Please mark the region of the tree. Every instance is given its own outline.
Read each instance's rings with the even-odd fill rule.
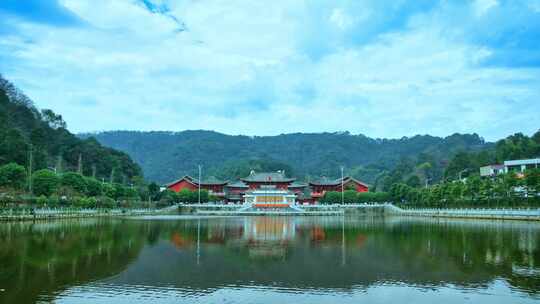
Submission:
[[[80,194],[85,194],[87,191],[87,185],[84,176],[74,172],[68,172],[61,175],[61,185],[69,188],[79,193]]]
[[[467,169],[470,171],[474,170],[477,166],[471,154],[464,151],[461,151],[454,156],[451,160],[446,169],[444,174],[445,178],[450,179],[456,179],[459,177],[459,173]]]
[[[170,204],[179,203],[180,201],[180,199],[178,193],[169,189],[168,189],[161,193],[160,201]]]
[[[33,190],[35,195],[40,196],[42,195],[49,196],[54,193],[57,189],[60,181],[57,175],[53,171],[46,169],[35,171],[32,176],[33,184]]]
[[[107,197],[111,199],[117,199],[118,195],[117,197],[116,187],[109,183],[106,183],[102,185],[102,193]]]
[[[131,200],[140,200],[140,197],[138,192],[137,189],[136,189],[132,187],[124,187],[123,192],[123,198]]]
[[[343,194],[343,199],[344,203],[348,204],[352,204],[357,203],[357,192],[354,190],[345,190]]]
[[[85,178],[86,188],[86,194],[89,196],[95,197],[96,196],[100,196],[102,193],[102,183],[97,180],[94,178],[87,178],[89,177]]]
[[[514,172],[510,172],[510,173],[504,175],[503,180],[505,190],[507,194],[507,197],[511,197],[513,196],[515,192],[515,188],[519,185],[520,182],[517,176]]]
[[[537,195],[540,190],[540,169],[528,169],[525,173],[525,183],[527,187],[529,194],[536,195]]]
[[[59,115],[55,114],[52,110],[48,109],[44,109],[41,111],[42,117],[42,118],[51,128],[55,129],[62,128],[66,129],[66,124],[61,115]]]
[[[407,179],[406,184],[411,187],[416,188],[420,187],[421,183],[420,182],[420,178],[416,175],[412,175]]]
[[[154,201],[158,201],[160,198],[161,190],[160,192],[160,187],[157,183],[153,182],[149,184],[147,188],[148,188],[148,195],[149,195],[151,200]]]
[[[125,197],[125,188],[122,184],[116,183],[113,184],[114,190],[114,198],[117,200],[121,198]]]
[[[341,192],[333,191],[329,191],[325,193],[322,199],[323,202],[331,204],[337,204],[341,203]]]
[[[8,187],[17,190],[23,189],[26,183],[26,171],[24,167],[19,165],[15,163],[10,163],[0,167],[0,187]]]
[[[198,191],[192,191],[188,189],[184,189],[177,193],[177,198],[178,198],[177,202],[190,203],[197,203],[199,198],[198,197]],[[203,189],[201,191],[201,203],[209,202],[208,201],[208,191]]]
[[[476,199],[480,192],[482,182],[479,176],[472,176],[467,179],[466,184],[466,188],[465,193],[470,197],[473,199]]]

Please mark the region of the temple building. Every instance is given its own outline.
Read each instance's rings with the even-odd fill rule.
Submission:
[[[343,190],[354,190],[357,192],[368,192],[370,187],[366,184],[351,177],[347,176],[342,179],[328,179],[324,177],[318,181],[312,182],[309,183],[311,190],[311,196],[314,201],[317,201],[323,197],[326,192],[334,191],[341,192],[343,188]]]
[[[325,193],[330,191],[353,190],[359,192],[366,192],[370,190],[368,185],[351,177],[347,177],[336,179],[331,179],[323,178],[317,181],[306,183],[299,182],[294,178],[287,177],[284,171],[270,172],[258,172],[252,171],[248,176],[232,182],[219,180],[213,177],[200,182],[200,188],[208,191],[210,195],[216,196],[220,201],[224,201],[230,203],[238,203],[251,204],[259,206],[273,205],[276,207],[285,207],[296,204],[316,204],[323,197]],[[199,181],[187,175],[164,186],[169,189],[176,192],[186,189],[193,191],[199,190]]]

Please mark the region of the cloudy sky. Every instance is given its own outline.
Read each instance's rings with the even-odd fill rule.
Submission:
[[[162,130],[209,129],[231,134],[266,135],[295,132],[348,131],[375,137],[398,137],[418,134],[447,135],[457,132],[475,132],[489,140],[495,140],[516,132],[531,134],[540,128],[540,0],[415,1],[305,0],[240,1],[228,0],[0,0],[0,72],[30,96],[39,108],[50,108],[64,116],[70,130],[75,132],[107,130]]]

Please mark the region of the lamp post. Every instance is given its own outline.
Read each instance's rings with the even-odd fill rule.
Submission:
[[[425,188],[428,188],[429,184],[429,182],[433,179],[431,178],[426,178],[425,183]]]
[[[201,166],[199,163],[198,168],[199,175],[198,186],[198,204],[201,204]]]
[[[341,203],[343,206],[344,202],[344,166],[341,166]]]
[[[458,173],[458,177],[461,182],[462,179],[462,174],[470,170],[467,168],[463,170]]]

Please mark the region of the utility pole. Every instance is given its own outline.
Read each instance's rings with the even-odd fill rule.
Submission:
[[[96,176],[96,166],[94,163],[92,166],[92,176],[95,180]]]
[[[57,162],[55,168],[56,168],[56,172],[61,173],[62,171],[62,156],[60,155],[58,155]]]
[[[77,172],[82,175],[83,168],[82,167],[82,155],[83,154],[79,153],[78,161],[78,165]]]
[[[341,203],[343,206],[344,202],[344,166],[341,166]]]
[[[32,177],[33,165],[33,147],[30,143],[29,158],[29,163],[28,172],[29,170],[28,178],[28,182],[29,192],[31,196],[33,193]]]
[[[109,182],[112,184],[114,181],[115,169],[114,166],[111,170],[111,172]]]
[[[198,168],[199,175],[198,186],[198,204],[201,204],[201,166],[199,163]]]
[[[458,173],[458,177],[461,182],[462,179],[462,174],[470,170],[467,168],[463,170]]]

